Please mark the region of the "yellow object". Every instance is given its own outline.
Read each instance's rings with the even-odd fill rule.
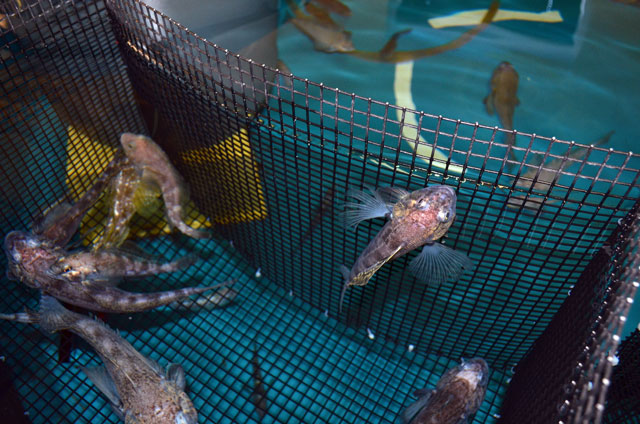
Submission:
[[[417,130],[418,124],[414,113],[404,114],[404,120],[405,124],[402,128],[402,134],[405,139],[419,156],[417,158],[422,160],[428,164],[428,158],[433,154],[432,166],[441,169],[447,169],[450,173],[462,174],[463,168],[451,161],[447,168],[447,162],[450,158],[439,150],[433,148],[427,144],[423,137],[419,135]],[[411,84],[414,61],[409,61],[396,64],[394,82],[394,93],[397,105],[407,109],[416,110],[416,106],[412,99]],[[403,110],[397,109],[397,119],[401,122],[403,118]],[[416,144],[413,140],[420,140]]]
[[[192,166],[205,166],[207,172],[221,189],[222,196],[216,200],[216,205],[220,207],[220,212],[214,215],[212,219],[217,223],[228,224],[263,219],[267,217],[267,211],[263,188],[260,180],[258,166],[253,156],[246,128],[242,128],[238,132],[216,145],[195,149],[182,153],[182,159],[185,164]]]
[[[104,169],[115,156],[116,148],[105,144],[94,141],[84,134],[69,125],[68,132],[66,175],[65,182],[73,199],[77,200]],[[129,237],[138,238],[163,234],[168,234],[172,231],[164,215],[164,207],[159,189],[153,185],[142,183],[138,184],[133,201],[136,208],[136,215],[130,224]],[[90,245],[95,243],[102,237],[108,217],[109,205],[109,196],[102,196],[83,218],[80,228],[84,245]],[[197,210],[193,202],[189,201],[186,207],[186,215],[185,222],[190,226],[197,229],[212,226],[206,217]]]
[[[432,27],[437,29],[456,26],[472,26],[477,25],[481,22],[487,11],[487,9],[472,10],[459,12],[447,16],[429,19],[428,22]],[[536,13],[537,12],[531,12],[511,10],[504,10],[500,9],[492,20],[492,22],[510,20],[517,20],[554,23],[562,22],[563,20],[559,11],[555,10]]]

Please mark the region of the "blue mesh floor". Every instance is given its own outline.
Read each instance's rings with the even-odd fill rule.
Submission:
[[[195,246],[195,251],[210,258],[197,276],[206,275],[202,285],[229,278],[238,278],[234,287],[240,293],[231,304],[220,309],[190,311],[169,306],[134,315],[110,316],[108,322],[141,353],[154,359],[163,367],[169,362],[181,363],[185,369],[189,394],[199,412],[200,422],[260,422],[251,398],[253,386],[252,369],[253,343],[255,339],[268,401],[268,413],[261,422],[395,422],[399,413],[413,400],[412,392],[420,388],[434,386],[442,373],[455,365],[455,361],[388,343],[364,331],[347,328],[322,312],[306,306],[291,293],[276,288],[265,279],[247,275],[252,270],[233,253],[228,243],[209,242]],[[14,384],[24,400],[25,409],[34,423],[65,422],[118,423],[118,419],[104,398],[78,367],[99,365],[100,361],[94,351],[83,344],[73,350],[70,363],[57,364],[57,336],[49,336],[34,327],[2,321],[2,334],[14,338],[13,343],[1,343],[15,376]],[[493,370],[485,401],[477,415],[478,422],[494,422],[509,374]],[[17,359],[26,344],[36,359],[23,362]],[[33,299],[27,305],[34,308],[37,300]]]

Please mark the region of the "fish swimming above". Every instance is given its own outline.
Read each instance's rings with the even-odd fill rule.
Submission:
[[[542,164],[543,158],[539,158],[533,166],[528,166],[526,171],[519,177],[516,183],[516,187],[525,189],[531,192],[537,192],[544,196],[548,194],[552,188],[553,183],[562,176],[561,173],[569,166],[585,159],[588,152],[585,147],[575,146],[566,151],[565,157],[555,158],[546,164]],[[511,195],[507,202],[507,206],[511,208],[518,208],[523,207],[528,210],[535,211],[539,210],[542,205],[542,200],[529,197],[526,195]],[[615,131],[610,131],[591,144],[593,146],[599,146],[607,144]]]
[[[420,398],[403,411],[401,418],[403,424],[465,424],[471,422],[484,399],[489,378],[489,369],[487,363],[481,358],[473,358],[447,371],[439,380],[434,390],[422,389],[414,393]]]
[[[10,315],[2,314],[0,318],[29,323],[37,323],[45,330],[51,332],[67,330],[81,337],[93,347],[103,361],[105,367],[83,368],[84,372],[107,398],[117,416],[127,424],[196,424],[198,415],[191,400],[185,392],[185,377],[181,364],[169,364],[165,371],[153,360],[142,355],[128,342],[99,321],[67,310],[51,296],[42,296],[38,312],[32,311]]]
[[[348,194],[360,203],[350,201],[346,203],[345,224],[349,227],[355,227],[363,220],[389,216],[389,220],[359,256],[351,270],[343,266],[342,271],[345,282],[340,298],[340,312],[346,290],[350,286],[364,286],[383,265],[423,245],[422,251],[410,264],[410,271],[419,279],[429,283],[438,284],[448,280],[458,280],[465,270],[472,267],[472,261],[465,255],[436,242],[448,231],[456,216],[456,194],[452,188],[444,185],[435,185],[411,192],[398,188],[379,189],[370,193],[354,189]],[[383,194],[390,198],[390,203],[383,198]]]
[[[519,77],[517,72],[509,62],[503,60],[494,70],[490,82],[490,93],[484,98],[484,103],[488,114],[491,115],[496,112],[503,128],[509,130],[513,130],[513,119],[515,107],[520,104],[517,93]],[[508,133],[506,139],[506,144],[513,146],[515,141],[515,137],[513,133]],[[517,160],[513,149],[510,149],[510,157],[513,161]]]
[[[293,0],[286,0],[288,6],[294,16],[291,20],[292,24],[312,41],[316,50],[329,53],[342,52],[340,53],[350,52],[355,50],[351,37],[351,33],[335,22],[327,15],[321,18],[303,13],[298,6]]]
[[[71,278],[65,278],[55,273],[56,265],[68,253],[63,248],[55,247],[49,247],[48,243],[29,233],[18,231],[11,231],[5,238],[4,249],[8,259],[8,269],[7,274],[10,279],[18,280],[29,287],[40,290],[44,293],[63,301],[92,311],[112,313],[134,313],[154,308],[184,299],[190,296],[228,285],[230,282],[204,287],[190,287],[168,291],[147,293],[132,293],[116,288],[117,279],[95,279],[75,280]]]
[[[192,228],[183,220],[184,207],[188,200],[184,181],[169,159],[167,155],[153,140],[146,136],[129,133],[122,133],[120,140],[121,144],[128,159],[138,173],[141,180],[148,183],[156,184],[160,189],[165,206],[168,221],[182,233],[193,238],[200,239],[210,237],[209,232]]]

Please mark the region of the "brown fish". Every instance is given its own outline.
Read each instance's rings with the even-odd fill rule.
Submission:
[[[311,0],[320,5],[330,12],[338,14],[344,16],[351,16],[352,12],[351,12],[350,8],[340,1],[338,0]]]
[[[359,222],[370,218],[389,216],[390,219],[360,255],[351,269],[341,267],[345,282],[340,298],[340,312],[346,290],[350,285],[365,286],[375,272],[385,264],[419,247],[424,245],[422,252],[410,263],[410,270],[419,279],[437,284],[449,279],[457,280],[465,270],[473,265],[467,256],[435,242],[446,233],[455,219],[456,209],[456,195],[453,188],[443,185],[425,187],[410,193],[402,189],[394,188],[388,190],[395,202],[387,204],[381,196],[381,190],[370,195],[362,191],[351,191],[349,195],[362,203],[348,202],[345,216],[347,226],[357,226]]]
[[[165,372],[154,360],[144,356],[134,349],[132,345],[99,321],[67,310],[60,303],[50,296],[42,296],[38,313],[30,310],[26,313],[0,316],[1,318],[39,324],[46,331],[53,332],[68,330],[81,337],[94,348],[104,363],[104,367],[82,369],[107,398],[115,412],[125,423],[146,424],[196,424],[198,414],[186,393],[184,372],[180,364],[169,364]]]
[[[325,191],[320,203],[316,209],[309,224],[309,226],[305,232],[301,237],[298,246],[297,252],[300,252],[302,247],[307,240],[310,239],[315,229],[321,224],[325,217],[333,215],[334,211],[335,183]]]
[[[261,421],[267,413],[268,406],[267,403],[267,395],[263,380],[262,373],[261,374],[259,359],[257,347],[254,341],[254,349],[252,358],[253,374],[252,372],[254,386],[252,394],[252,400]]]
[[[286,0],[288,5],[294,16],[291,20],[292,24],[308,37],[314,44],[314,49],[329,53],[339,52],[343,53],[355,50],[351,37],[351,33],[339,25],[332,21],[321,20],[315,17],[304,14],[293,0]]]
[[[193,265],[196,261],[196,257],[191,254],[171,262],[163,263],[147,259],[116,248],[96,251],[82,250],[63,255],[50,267],[50,272],[57,277],[72,281],[116,281],[128,277],[140,277],[173,272]]]
[[[548,194],[555,179],[561,177],[561,173],[568,166],[584,159],[587,152],[584,147],[574,147],[566,154],[567,158],[555,158],[547,164],[542,164],[538,167],[533,167],[529,166],[526,171],[517,179],[517,187],[526,189],[530,192],[537,192],[543,195]],[[526,198],[526,195],[513,195],[508,199],[507,206],[511,208],[519,208],[520,206],[533,211],[537,211],[542,205],[542,199]],[[606,134],[591,144],[594,146],[605,145],[608,141],[615,131],[611,131]]]
[[[403,424],[465,424],[471,422],[484,399],[489,378],[489,369],[487,363],[481,358],[474,358],[459,365],[447,371],[437,383],[435,390],[420,389],[414,393],[420,398],[409,406],[402,414],[401,418]]]
[[[190,296],[227,285],[231,282],[205,287],[191,287],[162,292],[142,293],[133,293],[115,288],[113,280],[86,280],[78,281],[70,280],[57,276],[49,270],[67,253],[64,249],[56,247],[49,247],[47,243],[32,234],[12,230],[5,238],[4,248],[8,259],[8,278],[18,280],[30,287],[41,291],[67,303],[81,307],[92,311],[114,313],[130,313],[143,311],[184,299]]]
[[[165,152],[151,139],[145,136],[128,133],[123,133],[119,139],[128,158],[143,180],[151,181],[159,186],[166,209],[168,221],[181,232],[190,237],[197,238],[205,238],[210,237],[209,232],[195,229],[187,225],[183,219],[184,206],[188,200],[184,183],[181,176],[171,163]]]
[[[49,246],[64,247],[71,239],[77,230],[85,214],[95,203],[100,197],[111,181],[117,173],[120,165],[121,159],[117,158],[110,162],[102,173],[94,183],[73,205],[65,202],[59,203],[47,210],[42,217],[35,219],[32,225],[32,232],[42,240],[47,242]]]
[[[519,75],[509,62],[503,61],[494,69],[490,82],[490,91],[484,101],[487,112],[491,115],[496,111],[502,127],[508,130],[513,130],[513,117],[515,108],[520,102],[517,97]],[[505,140],[507,144],[513,146],[515,139],[514,134],[510,133]],[[511,148],[509,157],[513,160],[517,160],[514,152]]]

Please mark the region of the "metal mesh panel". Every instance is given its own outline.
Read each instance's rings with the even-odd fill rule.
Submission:
[[[611,381],[612,382],[610,391],[608,395],[606,409],[604,413],[603,422],[608,423],[632,423],[637,422],[640,418],[640,395],[639,391],[640,383],[640,330],[636,330],[621,343],[616,356],[619,361],[612,372]]]
[[[22,10],[6,9],[11,27],[1,33],[12,57],[2,60],[2,141],[0,234],[28,227],[31,219],[62,196],[72,196],[89,185],[86,175],[124,131],[150,134],[168,153],[188,183],[195,210],[207,216],[217,232],[214,240],[197,242],[174,235],[137,240],[144,249],[169,260],[193,251],[203,260],[184,271],[127,284],[128,289],[142,291],[211,283],[235,277],[241,294],[231,306],[213,311],[184,310],[168,307],[140,314],[109,317],[108,322],[141,352],[163,363],[181,361],[187,374],[188,390],[203,422],[245,422],[259,419],[251,403],[252,343],[255,339],[268,394],[268,416],[277,422],[394,422],[415,389],[433,386],[440,375],[461,357],[484,356],[493,371],[487,397],[476,417],[477,422],[509,421],[520,414],[518,422],[550,422],[594,417],[606,391],[602,377],[609,378],[605,358],[616,345],[614,338],[632,280],[637,282],[637,215],[639,156],[528,134],[517,134],[514,148],[503,143],[506,131],[399,108],[274,71],[206,42],[160,13],[134,1],[24,3]],[[406,270],[413,253],[384,266],[366,287],[349,289],[342,315],[337,308],[343,283],[338,266],[351,264],[383,225],[380,219],[361,224],[356,232],[344,230],[339,215],[348,188],[399,186],[413,191],[428,184],[448,184],[458,192],[457,219],[443,242],[469,255],[476,266],[458,281],[435,286],[416,281]],[[58,336],[45,336],[35,328],[0,322],[1,343],[24,407],[34,422],[118,422],[103,398],[77,367],[99,362],[93,351],[77,341],[70,363],[57,364]],[[36,304],[36,293],[12,283],[4,286],[0,310],[11,311]],[[572,150],[585,147],[584,159],[573,159]],[[84,153],[71,160],[70,145]],[[511,148],[522,161],[507,160]],[[563,162],[560,171],[551,168],[554,159]],[[517,369],[505,396],[512,369]]]

